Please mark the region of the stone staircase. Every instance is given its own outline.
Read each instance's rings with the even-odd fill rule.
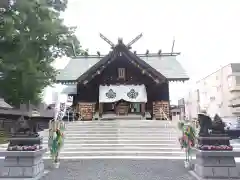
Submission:
[[[115,120],[113,121],[80,121],[70,122],[66,124],[66,135],[65,144],[60,155],[60,159],[132,159],[184,159],[186,154],[181,150],[178,142],[178,138],[180,135],[174,122],[153,120]],[[40,133],[44,138],[44,146],[47,147],[48,139],[48,131],[44,131]],[[6,149],[7,145],[0,145],[0,152]],[[49,152],[47,152],[44,158],[49,159]],[[234,143],[236,147],[240,148],[240,144]]]
[[[72,122],[67,125],[65,145],[60,155],[60,157],[64,159],[109,158],[118,158],[122,159],[126,158],[131,159],[139,158],[148,159],[179,159],[179,157],[184,157],[184,152],[180,148],[178,142],[178,134],[176,126],[170,122],[141,120],[138,121],[134,120],[116,120],[114,121],[98,121]],[[47,144],[47,135],[44,138],[44,143]]]

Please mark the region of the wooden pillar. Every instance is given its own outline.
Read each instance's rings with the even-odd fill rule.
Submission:
[[[103,103],[99,103],[99,117],[102,117],[103,109]]]
[[[145,115],[145,107],[146,103],[141,103],[141,112],[144,117]]]
[[[78,116],[77,122],[79,120],[81,116],[81,112],[80,103],[79,104],[78,102],[77,107],[76,113],[78,113],[78,115],[77,118]]]

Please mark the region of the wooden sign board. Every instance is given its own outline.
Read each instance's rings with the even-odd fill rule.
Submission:
[[[153,114],[156,119],[165,120],[167,116],[168,119],[169,117],[169,102],[167,101],[155,101],[157,102],[153,102]]]
[[[93,116],[93,115],[95,112],[95,103],[79,103],[78,106],[78,111],[80,116],[82,120],[92,120]]]

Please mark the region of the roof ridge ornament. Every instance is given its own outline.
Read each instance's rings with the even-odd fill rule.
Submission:
[[[130,41],[126,46],[128,49],[131,49],[131,46],[140,39],[143,35],[142,33],[140,34]],[[113,43],[107,38],[102,34],[100,32],[100,37],[112,47],[110,48],[114,48],[115,46],[115,44]],[[118,44],[123,44],[123,38],[118,38]]]
[[[137,36],[131,41],[126,45],[130,50],[131,48],[131,46],[140,39],[143,35],[142,33]]]
[[[118,44],[123,44],[123,38],[118,38]]]
[[[100,32],[100,37],[106,42],[113,48],[115,47],[114,43],[113,43],[107,38],[102,34]]]

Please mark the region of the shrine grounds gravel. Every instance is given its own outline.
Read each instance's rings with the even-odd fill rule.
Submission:
[[[116,159],[92,159],[88,160],[61,160],[60,169],[51,169],[51,161],[45,159],[45,168],[51,171],[44,177],[40,180],[196,180],[196,178],[192,177],[184,167],[183,160],[130,160],[122,159],[124,160]]]

